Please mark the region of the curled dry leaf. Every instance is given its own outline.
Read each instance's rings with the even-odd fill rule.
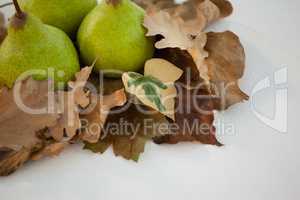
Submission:
[[[172,18],[167,12],[163,11],[159,11],[159,12],[146,15],[144,22],[144,25],[148,30],[147,36],[151,36],[160,35],[164,37],[154,45],[159,49],[170,48],[178,48],[182,50],[187,51],[191,56],[196,65],[199,72],[200,77],[207,83],[209,83],[208,69],[204,61],[207,56],[208,58],[208,53],[204,49],[206,42],[207,37],[205,33],[201,33],[196,36],[193,36],[185,30],[180,19],[178,18]]]
[[[179,48],[183,50],[187,50],[187,49],[192,47],[193,45],[192,37],[183,29],[181,23],[180,19],[175,19],[170,16],[167,12],[163,11],[158,11],[160,12],[150,13],[145,16],[144,22],[144,26],[148,29],[147,36],[151,36],[162,35],[164,38],[159,41],[155,44],[156,48],[160,49],[167,48]]]
[[[245,54],[244,49],[238,37],[233,32],[228,31],[221,33],[216,33],[212,32],[208,33],[208,40],[205,48],[209,53],[209,57],[205,60],[207,67],[208,65],[209,73],[214,92],[218,98],[215,105],[217,109],[225,109],[234,104],[240,102],[244,100],[248,100],[248,95],[241,91],[238,85],[238,80],[243,77],[245,66]]]
[[[131,160],[138,161],[140,154],[144,152],[144,148],[147,140],[159,135],[164,135],[169,134],[168,124],[169,123],[165,116],[153,110],[149,110],[149,108],[141,105],[130,105],[127,109],[117,113],[111,113],[108,117],[103,130],[103,134],[100,140],[96,143],[86,143],[84,148],[92,151],[96,153],[104,153],[111,145],[116,156],[121,156],[126,159]],[[118,123],[119,127],[114,126]],[[126,124],[130,126],[131,127],[126,127]]]
[[[233,11],[233,7],[231,3],[229,2],[231,1],[225,0],[209,0],[212,2],[219,8],[220,12],[220,17],[225,18],[223,17],[227,17],[231,15]]]
[[[89,92],[86,92],[84,89],[86,85],[87,81],[92,73],[93,67],[86,67],[81,70],[81,71],[76,73],[75,76],[76,80],[74,81],[70,81],[68,84],[71,89],[72,89],[72,93],[74,94],[74,99],[75,103],[83,108],[87,107],[89,104],[90,103]]]
[[[138,136],[134,138],[132,138],[124,136],[112,136],[110,135],[108,136],[102,140],[101,140],[96,143],[89,143],[85,145],[84,149],[86,149],[90,150],[95,153],[99,153],[103,154],[112,144],[113,151],[116,157],[117,156],[121,156],[126,159],[128,160],[132,160],[137,162],[139,159],[140,154],[144,152],[145,144],[146,146],[147,139],[146,137]]]
[[[0,45],[5,38],[7,34],[7,30],[5,26],[5,18],[3,13],[1,11],[0,14]]]
[[[31,154],[31,150],[27,149],[28,148],[23,148],[17,151],[12,150],[10,149],[6,149],[0,148],[0,176],[6,176],[12,173],[18,169],[21,166],[29,159]]]
[[[48,81],[35,81],[31,78],[24,81],[17,82],[12,90],[3,87],[0,93],[0,148],[5,147],[15,150],[19,150],[24,147],[30,149],[40,142],[36,134],[36,132],[48,127],[52,127],[57,123],[58,115],[48,112],[48,106],[51,100],[49,102]],[[44,114],[32,114],[38,111],[39,110]],[[16,95],[14,96],[14,91]]]
[[[154,142],[160,144],[164,143],[175,144],[181,142],[191,142],[195,141],[200,142],[204,144],[208,144],[220,146],[223,145],[215,138],[215,128],[213,125],[214,117],[213,108],[213,103],[208,92],[200,87],[189,88],[189,87],[177,81],[177,89],[179,93],[176,99],[176,106],[175,123],[170,127],[174,127],[173,129],[171,128],[171,134],[160,136],[154,137]]]
[[[177,48],[168,48],[164,49],[160,49],[156,51],[156,53],[155,57],[164,59],[179,67],[183,71],[183,75],[181,76],[180,80],[184,82],[188,82],[187,81],[186,79],[190,79],[193,81],[200,81],[202,80],[199,75],[199,72],[196,65],[191,56],[187,51],[183,51]]]
[[[66,132],[71,139],[80,127],[79,112],[77,108],[86,106],[89,102],[89,95],[84,91],[84,87],[93,67],[87,67],[76,74],[76,81],[68,83],[71,89],[69,92],[61,91],[56,92],[49,90],[49,85],[53,85],[51,81],[36,81],[31,78],[23,81],[16,82],[14,88],[10,90],[4,87],[0,92],[0,150],[8,149],[10,153],[5,153],[5,157],[0,160],[0,168],[4,170],[3,174],[14,170],[32,156],[32,159],[39,159],[45,156],[49,156],[58,154],[68,142],[57,142],[41,137],[40,133],[46,133],[50,132],[50,136],[60,141]],[[33,112],[39,112],[46,114],[37,114]],[[74,124],[70,126],[70,122]],[[2,156],[4,153],[0,151]]]
[[[33,154],[30,159],[33,160],[39,160],[45,157],[51,156],[49,157],[51,157],[59,155],[64,149],[65,147],[69,145],[69,143],[67,142],[50,142],[52,143],[47,144],[39,151]]]
[[[152,12],[165,11],[169,13],[172,18],[180,19],[182,27],[189,33],[192,35],[197,35],[203,31],[207,26],[221,18],[229,16],[233,10],[232,6],[230,2],[225,0],[188,0],[181,4],[177,4],[172,0],[156,1],[158,0],[136,0],[135,2],[144,8],[150,13]]]
[[[84,108],[88,106],[90,102],[89,92],[84,90],[88,79],[92,71],[93,67],[85,67],[79,72],[75,75],[76,79],[74,82],[69,82],[69,87],[71,88],[68,92],[63,91],[59,91],[55,94],[58,100],[58,112],[60,113],[60,117],[58,122],[55,126],[50,128],[50,134],[55,140],[60,141],[64,138],[64,134],[68,137],[65,139],[69,140],[73,138],[81,127],[80,117],[79,116],[80,108]]]
[[[104,96],[92,95],[92,102],[96,102],[96,105],[91,112],[81,117],[85,122],[85,126],[83,130],[82,131],[81,137],[83,141],[88,141],[86,142],[94,143],[98,142],[98,141],[100,137],[101,131],[104,125],[110,110],[115,107],[123,106],[126,102],[126,95],[124,91],[124,89],[122,89],[112,93],[114,94]],[[90,105],[93,106],[93,103]]]
[[[189,0],[180,5],[176,5],[175,7],[167,9],[167,11],[172,17],[176,17],[182,19],[184,29],[192,35],[198,35],[202,31],[209,25],[214,22],[223,17],[220,12],[222,12],[218,6],[211,1],[209,0]]]
[[[41,110],[42,114],[34,113],[34,111],[47,108],[51,101],[56,101],[50,97],[48,91],[48,81],[35,81],[30,78],[26,80],[17,82],[12,90],[3,87],[0,92],[0,176],[9,174],[14,171],[29,159],[32,152],[41,149],[43,145],[43,141],[38,137],[37,133],[45,128],[54,126],[57,122],[58,118],[57,114],[48,113],[49,110]],[[15,97],[13,96],[15,91]]]

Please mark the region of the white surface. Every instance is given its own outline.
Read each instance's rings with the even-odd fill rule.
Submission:
[[[234,14],[229,18],[219,23],[212,28],[220,31],[229,29],[237,33],[240,37],[245,47],[247,55],[247,69],[244,77],[241,81],[242,87],[249,95],[258,82],[268,76],[272,77],[275,70],[287,66],[289,75],[288,118],[288,133],[280,133],[271,128],[257,118],[251,107],[251,103],[260,111],[271,115],[274,107],[274,89],[265,90],[254,96],[252,102],[236,105],[225,113],[217,115],[223,122],[233,124],[235,128],[235,133],[230,135],[222,134],[217,137],[227,146],[220,148],[195,144],[181,144],[177,146],[148,144],[146,150],[138,164],[118,158],[113,156],[111,150],[102,156],[81,150],[80,146],[74,146],[65,151],[57,158],[44,160],[27,164],[13,175],[6,178],[0,178],[0,200],[70,200],[92,199],[115,200],[125,199],[138,200],[168,199],[177,200],[217,200],[221,199],[236,200],[300,200],[300,176],[298,171],[300,167],[299,155],[300,151],[299,143],[300,135],[298,131],[299,117],[299,77],[300,41],[298,36],[300,32],[300,1],[294,0],[250,0],[232,0],[235,8]]]

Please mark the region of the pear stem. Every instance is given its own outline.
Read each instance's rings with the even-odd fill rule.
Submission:
[[[107,5],[108,4],[113,4],[111,5],[116,6],[121,3],[122,0],[106,0]]]
[[[22,18],[23,16],[23,11],[21,9],[17,0],[13,0],[13,3],[16,10],[16,15],[18,18]]]

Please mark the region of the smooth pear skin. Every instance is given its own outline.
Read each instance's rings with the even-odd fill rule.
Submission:
[[[57,83],[61,82],[66,83],[71,79],[72,79],[75,73],[80,70],[80,67],[77,53],[73,44],[67,35],[62,31],[54,27],[44,24],[37,18],[31,15],[27,15],[25,24],[19,27],[14,25],[12,21],[8,28],[8,34],[0,46],[0,84],[5,85],[11,88],[18,77],[23,73],[33,69],[40,69],[47,73],[50,68],[54,73],[50,73],[42,75],[37,75],[33,76],[36,80],[41,80],[45,79],[49,76]],[[57,76],[58,71],[64,72],[65,76]]]
[[[123,72],[130,71],[136,71],[142,68],[146,60],[150,59],[153,55],[154,51],[154,42],[153,38],[145,37],[146,31],[142,24],[144,19],[145,11],[134,3],[129,0],[121,0],[119,4],[115,6],[104,1],[103,1],[86,16],[79,29],[77,39],[81,57],[83,61],[86,65],[91,65],[96,59],[95,70],[119,70]],[[119,76],[115,73],[108,73],[107,76]]]
[[[42,20],[46,24],[54,26],[62,30],[71,36],[75,37],[79,26],[84,18],[97,4],[97,0],[18,0],[19,3],[22,9],[28,13],[32,14],[36,16]]]

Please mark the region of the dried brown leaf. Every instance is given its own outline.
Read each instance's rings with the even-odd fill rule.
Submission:
[[[208,144],[220,146],[223,145],[215,138],[215,128],[213,125],[214,118],[213,109],[213,103],[209,97],[211,97],[207,91],[200,88],[195,88],[189,89],[184,85],[178,82],[177,87],[178,91],[181,91],[176,99],[176,103],[177,111],[175,115],[175,121],[173,125],[176,129],[171,129],[172,133],[162,136],[158,136],[153,139],[155,143],[161,144],[166,143],[171,144],[175,144],[181,142],[192,142],[196,141],[204,144]]]
[[[172,18],[167,12],[161,11],[156,13],[152,13],[146,16],[144,21],[144,25],[148,30],[147,36],[151,36],[160,35],[164,37],[154,45],[159,49],[170,48],[178,48],[182,50],[186,51],[190,54],[194,61],[200,74],[200,77],[207,83],[209,83],[208,69],[204,61],[208,54],[204,49],[206,42],[207,37],[205,33],[201,33],[196,36],[193,36],[187,32],[184,28],[180,19],[178,18]]]
[[[32,151],[26,148],[22,148],[22,149],[18,151],[10,150],[0,149],[0,176],[5,176],[9,175],[15,171],[21,166],[29,159]]]
[[[122,89],[117,91],[110,95],[102,96],[94,95],[92,96],[93,100],[93,102],[96,102],[96,105],[92,111],[86,115],[81,116],[86,122],[86,126],[83,131],[82,136],[82,140],[85,141],[92,143],[96,143],[99,139],[100,138],[101,130],[104,125],[110,110],[115,107],[123,106],[126,102],[127,101],[126,96],[124,89]]]
[[[103,133],[103,137],[96,143],[92,144],[87,142],[84,148],[92,151],[96,153],[104,153],[111,145],[113,148],[113,150],[116,156],[121,156],[126,159],[131,160],[138,161],[139,155],[144,152],[144,148],[147,140],[159,135],[164,135],[169,133],[168,125],[169,123],[165,116],[153,110],[151,113],[144,113],[134,105],[131,105],[127,110],[120,113],[110,114],[106,122]],[[115,130],[114,124],[118,124],[122,125],[126,124],[131,126],[133,128],[125,129],[121,129]],[[142,110],[149,112],[148,108],[141,106]]]
[[[61,114],[58,122],[56,126],[50,128],[50,133],[55,140],[60,141],[66,136],[69,140],[73,138],[81,127],[81,123],[79,115],[80,108],[84,108],[88,106],[90,102],[90,96],[89,92],[84,90],[87,81],[92,71],[92,67],[85,67],[79,72],[75,75],[76,79],[74,82],[69,82],[69,87],[71,88],[68,92],[63,91],[59,91],[55,94],[58,100],[58,109]]]
[[[248,100],[248,95],[241,91],[238,85],[238,80],[243,77],[245,66],[245,54],[244,49],[238,37],[233,32],[228,31],[221,33],[216,33],[212,32],[208,33],[208,40],[205,49],[209,52],[209,56],[205,61],[207,65],[209,70],[209,74],[214,91],[219,98],[216,101],[216,109],[225,109],[234,104],[240,102],[244,100]]]
[[[74,94],[74,100],[76,104],[84,108],[88,106],[90,102],[89,96],[89,92],[86,92],[84,89],[87,82],[92,72],[93,68],[94,67],[85,67],[80,71],[75,74],[76,81],[70,81],[68,84]]]
[[[147,140],[147,138],[142,136],[138,136],[134,138],[132,138],[124,136],[108,136],[108,137],[93,144],[91,143],[85,145],[84,149],[86,149],[90,150],[95,153],[104,153],[112,144],[113,151],[116,157],[117,156],[121,156],[126,159],[128,160],[132,160],[137,162],[139,159],[140,154],[144,152],[144,150]]]
[[[24,147],[30,149],[36,145],[39,141],[36,132],[41,130],[47,127],[52,127],[57,123],[58,115],[56,114],[31,114],[22,110],[17,106],[16,102],[22,102],[27,108],[34,109],[38,109],[47,108],[49,103],[48,98],[48,81],[35,81],[31,78],[24,81],[17,82],[12,91],[6,88],[2,88],[0,92],[0,147],[6,147],[10,148],[14,150],[19,150]],[[20,94],[20,101],[15,101],[13,91],[16,91],[16,94]]]
[[[33,154],[30,159],[33,160],[39,160],[45,157],[51,157],[59,155],[69,144],[68,142],[53,142],[46,145],[46,146],[39,151]]]
[[[219,8],[221,15],[219,16],[224,17],[226,17],[232,14],[233,10],[233,7],[231,3],[229,2],[231,1],[225,0],[209,0],[212,2]]]
[[[180,5],[178,5],[172,8],[167,9],[167,11],[174,19],[174,17],[182,19],[183,23],[182,25],[185,30],[192,35],[197,35],[203,31],[207,26],[221,18],[221,12],[219,8],[213,3],[209,0],[190,0]]]
[[[154,12],[165,11],[169,13],[172,18],[177,18],[181,20],[181,25],[188,33],[192,35],[196,35],[200,33],[209,25],[214,22],[220,19],[228,16],[232,13],[233,9],[231,3],[225,0],[188,0],[181,4],[177,4],[172,0],[165,0],[161,1],[157,0],[136,0],[135,2],[141,6],[148,11],[148,13]]]
[[[180,23],[177,22],[181,20],[179,19],[173,19],[167,12],[162,11],[155,13],[151,13],[147,15],[146,16],[144,20],[144,26],[148,29],[147,36],[151,36],[162,35],[164,38],[159,41],[155,44],[156,48],[160,49],[167,48],[179,48],[183,50],[187,50],[187,49],[192,47],[193,45],[192,38],[188,34],[182,27]]]

